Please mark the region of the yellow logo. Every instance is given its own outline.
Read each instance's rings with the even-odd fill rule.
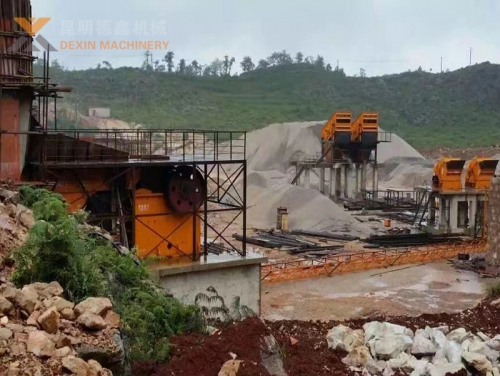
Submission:
[[[43,17],[37,18],[39,19],[33,18],[28,19],[26,18],[14,18],[14,19],[29,35],[33,37],[36,34],[51,20],[51,18]]]

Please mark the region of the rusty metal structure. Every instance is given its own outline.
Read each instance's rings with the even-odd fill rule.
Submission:
[[[345,253],[310,259],[306,258],[268,263],[262,266],[261,275],[261,280],[268,283],[290,281],[353,272],[384,268],[403,265],[437,261],[456,257],[460,254],[476,254],[485,252],[486,240],[472,240],[462,242],[432,245],[379,250],[359,253]]]
[[[57,127],[57,102],[60,93],[71,90],[50,82],[50,58],[48,50],[43,55],[41,76],[35,76],[33,69],[33,37],[19,26],[14,18],[31,19],[31,8],[29,0],[0,0],[0,178],[41,186],[63,195],[72,211],[83,209],[90,213],[89,221],[103,227],[125,246],[137,248],[139,258],[157,256],[174,263],[195,261],[207,256],[211,248],[222,249],[246,256],[246,132],[226,131],[205,131],[184,129],[154,130],[104,130],[62,129]],[[241,247],[236,248],[224,233],[239,216],[243,219],[243,241]],[[227,220],[216,221],[214,217],[226,213]]]

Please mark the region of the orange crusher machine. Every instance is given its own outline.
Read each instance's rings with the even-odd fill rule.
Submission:
[[[122,244],[136,246],[140,258],[152,257],[156,256],[168,259],[186,259],[199,260],[200,252],[201,227],[199,211],[206,196],[206,182],[202,174],[198,169],[188,165],[168,165],[163,167],[150,166],[127,168],[107,168],[66,170],[58,171],[53,190],[63,195],[73,211],[84,209],[92,213],[92,220],[113,234],[119,234]]]
[[[378,113],[372,112],[364,112],[360,114],[356,120],[352,123],[352,113],[343,111],[341,112],[335,112],[322,129],[322,148],[325,159],[329,162],[340,160],[350,159],[354,163],[366,163],[370,158],[372,151],[376,150],[378,141],[379,121]]]

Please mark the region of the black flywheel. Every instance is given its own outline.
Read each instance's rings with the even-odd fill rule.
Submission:
[[[165,194],[169,205],[172,210],[177,213],[188,213],[198,209],[202,205],[205,195],[205,182],[201,173],[189,166],[182,166],[170,171],[167,181],[166,191]]]

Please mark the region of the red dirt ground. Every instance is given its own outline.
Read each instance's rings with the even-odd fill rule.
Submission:
[[[143,376],[216,376],[224,363],[231,358],[230,352],[236,354],[237,358],[245,362],[237,375],[242,376],[251,376],[270,375],[261,365],[260,352],[262,338],[270,333],[274,335],[279,344],[282,354],[284,366],[289,376],[315,375],[347,375],[354,374],[340,361],[346,354],[328,349],[326,339],[327,331],[340,322],[322,322],[282,321],[264,323],[256,318],[251,318],[221,329],[221,333],[210,336],[193,334],[172,338],[173,350],[172,358],[167,364],[158,365],[136,364],[134,368],[134,375]],[[364,323],[370,321],[387,321],[405,326],[412,329],[448,325],[451,330],[462,327],[474,332],[482,332],[488,335],[500,334],[500,308],[485,302],[474,308],[455,314],[427,314],[417,317],[376,317],[368,319],[347,321],[342,323],[353,328],[361,328]],[[292,346],[291,337],[299,342]]]

